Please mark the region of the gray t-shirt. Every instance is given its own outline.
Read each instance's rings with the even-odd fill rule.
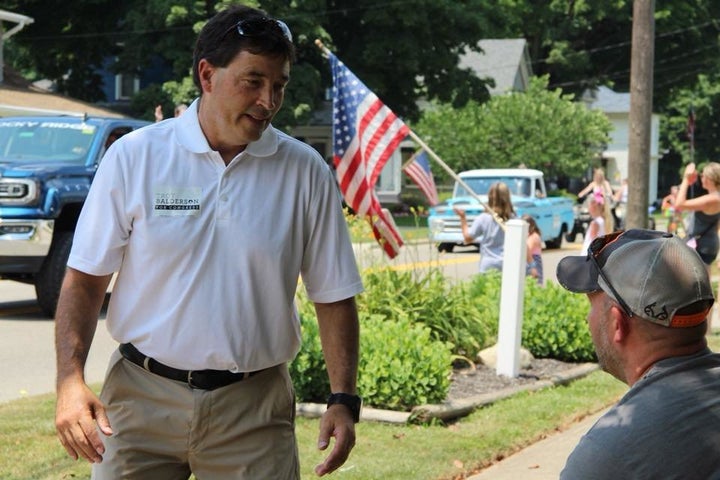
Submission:
[[[695,355],[668,359],[658,362],[627,392],[625,396],[600,419],[580,441],[570,456],[560,476],[560,480],[677,479],[720,479],[720,356],[706,349]]]
[[[469,229],[469,235],[479,243],[481,256],[479,270],[481,274],[492,269],[502,270],[504,250],[504,240],[505,232],[493,218],[490,213],[483,212],[474,219],[472,224]]]

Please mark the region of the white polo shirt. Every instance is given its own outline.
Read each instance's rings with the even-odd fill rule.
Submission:
[[[100,166],[79,220],[68,265],[87,274],[104,275],[119,271],[108,308],[107,326],[114,339],[121,343],[131,342],[142,352],[170,366],[183,369],[257,370],[293,360],[300,346],[300,327],[294,299],[300,273],[311,301],[322,303],[338,301],[360,293],[362,288],[334,177],[320,155],[309,146],[270,127],[226,167],[219,153],[210,148],[197,120],[197,100],[181,117],[150,125],[124,136],[111,146]]]

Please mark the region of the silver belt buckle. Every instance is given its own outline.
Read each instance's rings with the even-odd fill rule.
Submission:
[[[188,371],[187,382],[188,385],[193,389],[198,389],[199,387],[193,384],[192,379],[192,377],[193,371]]]

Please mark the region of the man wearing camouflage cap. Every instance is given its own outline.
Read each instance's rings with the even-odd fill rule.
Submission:
[[[580,256],[566,257],[558,264],[557,279],[563,287],[573,292],[587,294],[590,304],[588,322],[599,363],[604,370],[630,386],[629,391],[584,436],[571,454],[561,475],[561,480],[617,479],[622,478],[653,479],[720,478],[720,356],[711,352],[706,343],[707,318],[714,301],[708,271],[697,253],[673,235],[649,230],[629,230],[600,237],[591,244],[587,257]]]

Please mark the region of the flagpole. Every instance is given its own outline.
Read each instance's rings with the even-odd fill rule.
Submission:
[[[493,218],[496,221],[503,231],[505,230],[505,223],[494,210],[484,203],[480,197],[443,161],[440,158],[425,142],[410,129],[409,130],[409,136],[437,162],[443,169],[475,199]],[[326,57],[332,52],[324,45],[320,39],[316,39],[315,44],[323,53]]]
[[[316,39],[314,43],[323,53],[327,57],[330,52],[330,50],[326,47],[324,45],[320,39]]]
[[[480,197],[433,151],[420,137],[411,130],[409,132],[409,136],[425,150],[446,172],[472,196],[485,210],[487,212],[491,214],[493,218],[504,231],[505,229],[505,222],[494,210],[484,203]]]

